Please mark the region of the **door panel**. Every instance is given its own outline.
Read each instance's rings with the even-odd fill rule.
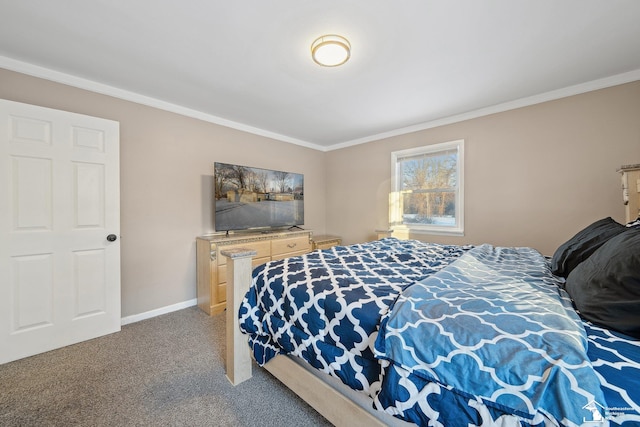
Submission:
[[[11,284],[13,296],[13,317],[9,333],[17,333],[37,328],[41,329],[53,325],[53,284],[52,277],[53,265],[52,254],[39,254],[35,255],[19,256],[12,257],[12,270],[10,276],[13,280]]]
[[[96,250],[74,251],[74,270],[75,274],[74,281],[74,297],[75,303],[74,320],[87,316],[98,314],[103,314],[107,308],[105,297],[107,292],[105,280],[106,275],[104,250],[94,249]]]
[[[119,235],[119,126],[117,122],[4,100],[0,100],[0,364],[120,330],[120,241],[108,242],[106,236],[111,234]]]
[[[14,156],[12,160],[13,186],[10,190],[13,197],[13,228],[14,232],[33,230],[51,230],[53,221],[52,208],[52,169],[51,160],[47,159],[18,156]]]

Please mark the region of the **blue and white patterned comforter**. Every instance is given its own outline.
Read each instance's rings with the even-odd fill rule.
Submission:
[[[372,352],[381,317],[404,288],[443,268],[471,247],[431,244],[416,241],[389,238],[360,245],[340,246],[262,265],[253,270],[253,283],[241,306],[239,315],[241,330],[249,335],[249,343],[258,364],[263,365],[279,353],[298,355],[316,368],[336,377],[355,390],[361,390],[373,396],[379,387],[382,368]]]
[[[240,308],[241,329],[247,334],[256,360],[261,366],[280,353],[299,356],[316,368],[341,379],[346,384],[375,398],[375,407],[418,425],[432,426],[504,425],[531,426],[556,425],[559,418],[564,425],[581,424],[575,420],[592,421],[602,414],[607,420],[599,425],[620,425],[627,427],[640,425],[640,342],[580,320],[572,309],[565,293],[558,288],[559,279],[549,273],[548,261],[531,249],[474,248],[384,239],[376,242],[329,249],[262,265],[254,270],[252,285]],[[395,309],[424,291],[415,283],[444,283],[440,278],[453,277],[467,283],[461,287],[462,296],[454,298],[436,287],[421,297],[441,303],[427,310],[442,323],[403,321]],[[413,364],[415,342],[423,342],[428,360]],[[473,285],[494,292],[480,299],[464,292]],[[460,349],[460,344],[474,350],[476,355],[462,353],[449,358],[462,366],[441,362]],[[508,394],[496,387],[510,381],[521,382],[527,377],[526,386],[514,386]],[[399,339],[394,335],[403,328],[418,331],[417,337]],[[492,299],[501,296],[515,303],[511,312]],[[411,357],[407,359],[390,344],[401,343]],[[515,347],[506,350],[498,345],[507,340],[502,334],[510,338]],[[533,303],[537,307],[532,318],[524,318]],[[570,344],[561,350],[554,349],[562,340]],[[524,288],[540,290],[542,295],[527,293]],[[482,332],[485,336],[478,340],[471,332]],[[587,340],[589,364],[583,356]],[[542,376],[545,380],[543,388],[535,385]],[[407,328],[415,323],[428,329]],[[455,366],[446,372],[440,370],[445,365]],[[487,367],[492,363],[497,365],[492,373]],[[466,370],[475,364],[475,372],[471,374]],[[491,276],[501,269],[502,278]],[[490,313],[481,318],[476,316],[477,312]],[[444,351],[447,356],[437,356],[436,351]],[[377,357],[373,352],[377,339]],[[504,360],[518,360],[507,365]]]
[[[635,427],[640,426],[640,341],[585,321],[584,325],[589,341],[588,355],[600,380],[606,403],[606,407],[595,401],[596,407],[605,413],[605,418],[609,420],[612,425],[618,425],[626,427]]]
[[[594,402],[606,407],[599,380],[587,355],[587,337],[581,321],[572,307],[569,297],[559,286],[559,280],[548,271],[546,259],[531,248],[500,248],[484,245],[473,249],[444,269],[406,289],[383,320],[376,344],[376,354],[411,374],[447,387],[464,398],[478,401],[500,413],[521,417],[531,424],[558,422],[563,425],[580,425],[585,421],[602,416],[589,406]],[[379,399],[390,401],[383,395],[389,392],[398,397],[397,383],[386,381]]]

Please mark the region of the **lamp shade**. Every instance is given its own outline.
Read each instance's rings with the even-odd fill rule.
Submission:
[[[338,35],[323,35],[314,41],[311,46],[312,59],[319,65],[327,67],[333,67],[341,65],[348,61],[350,56],[351,45],[347,39]]]

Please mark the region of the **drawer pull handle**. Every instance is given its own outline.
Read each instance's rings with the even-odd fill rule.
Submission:
[[[290,248],[294,248],[298,245],[295,243],[291,244],[287,244],[287,247]]]

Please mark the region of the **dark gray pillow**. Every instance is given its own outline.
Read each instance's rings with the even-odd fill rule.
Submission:
[[[631,336],[640,339],[640,228],[630,228],[624,232],[610,239],[570,273],[566,280],[566,289],[573,300],[577,309],[584,318],[595,323]]]
[[[625,226],[615,221],[610,217],[608,217],[595,222],[579,232],[557,249],[552,258],[551,263],[552,272],[558,276],[567,277],[572,270],[579,264],[585,260],[597,249],[611,238],[627,230]]]

